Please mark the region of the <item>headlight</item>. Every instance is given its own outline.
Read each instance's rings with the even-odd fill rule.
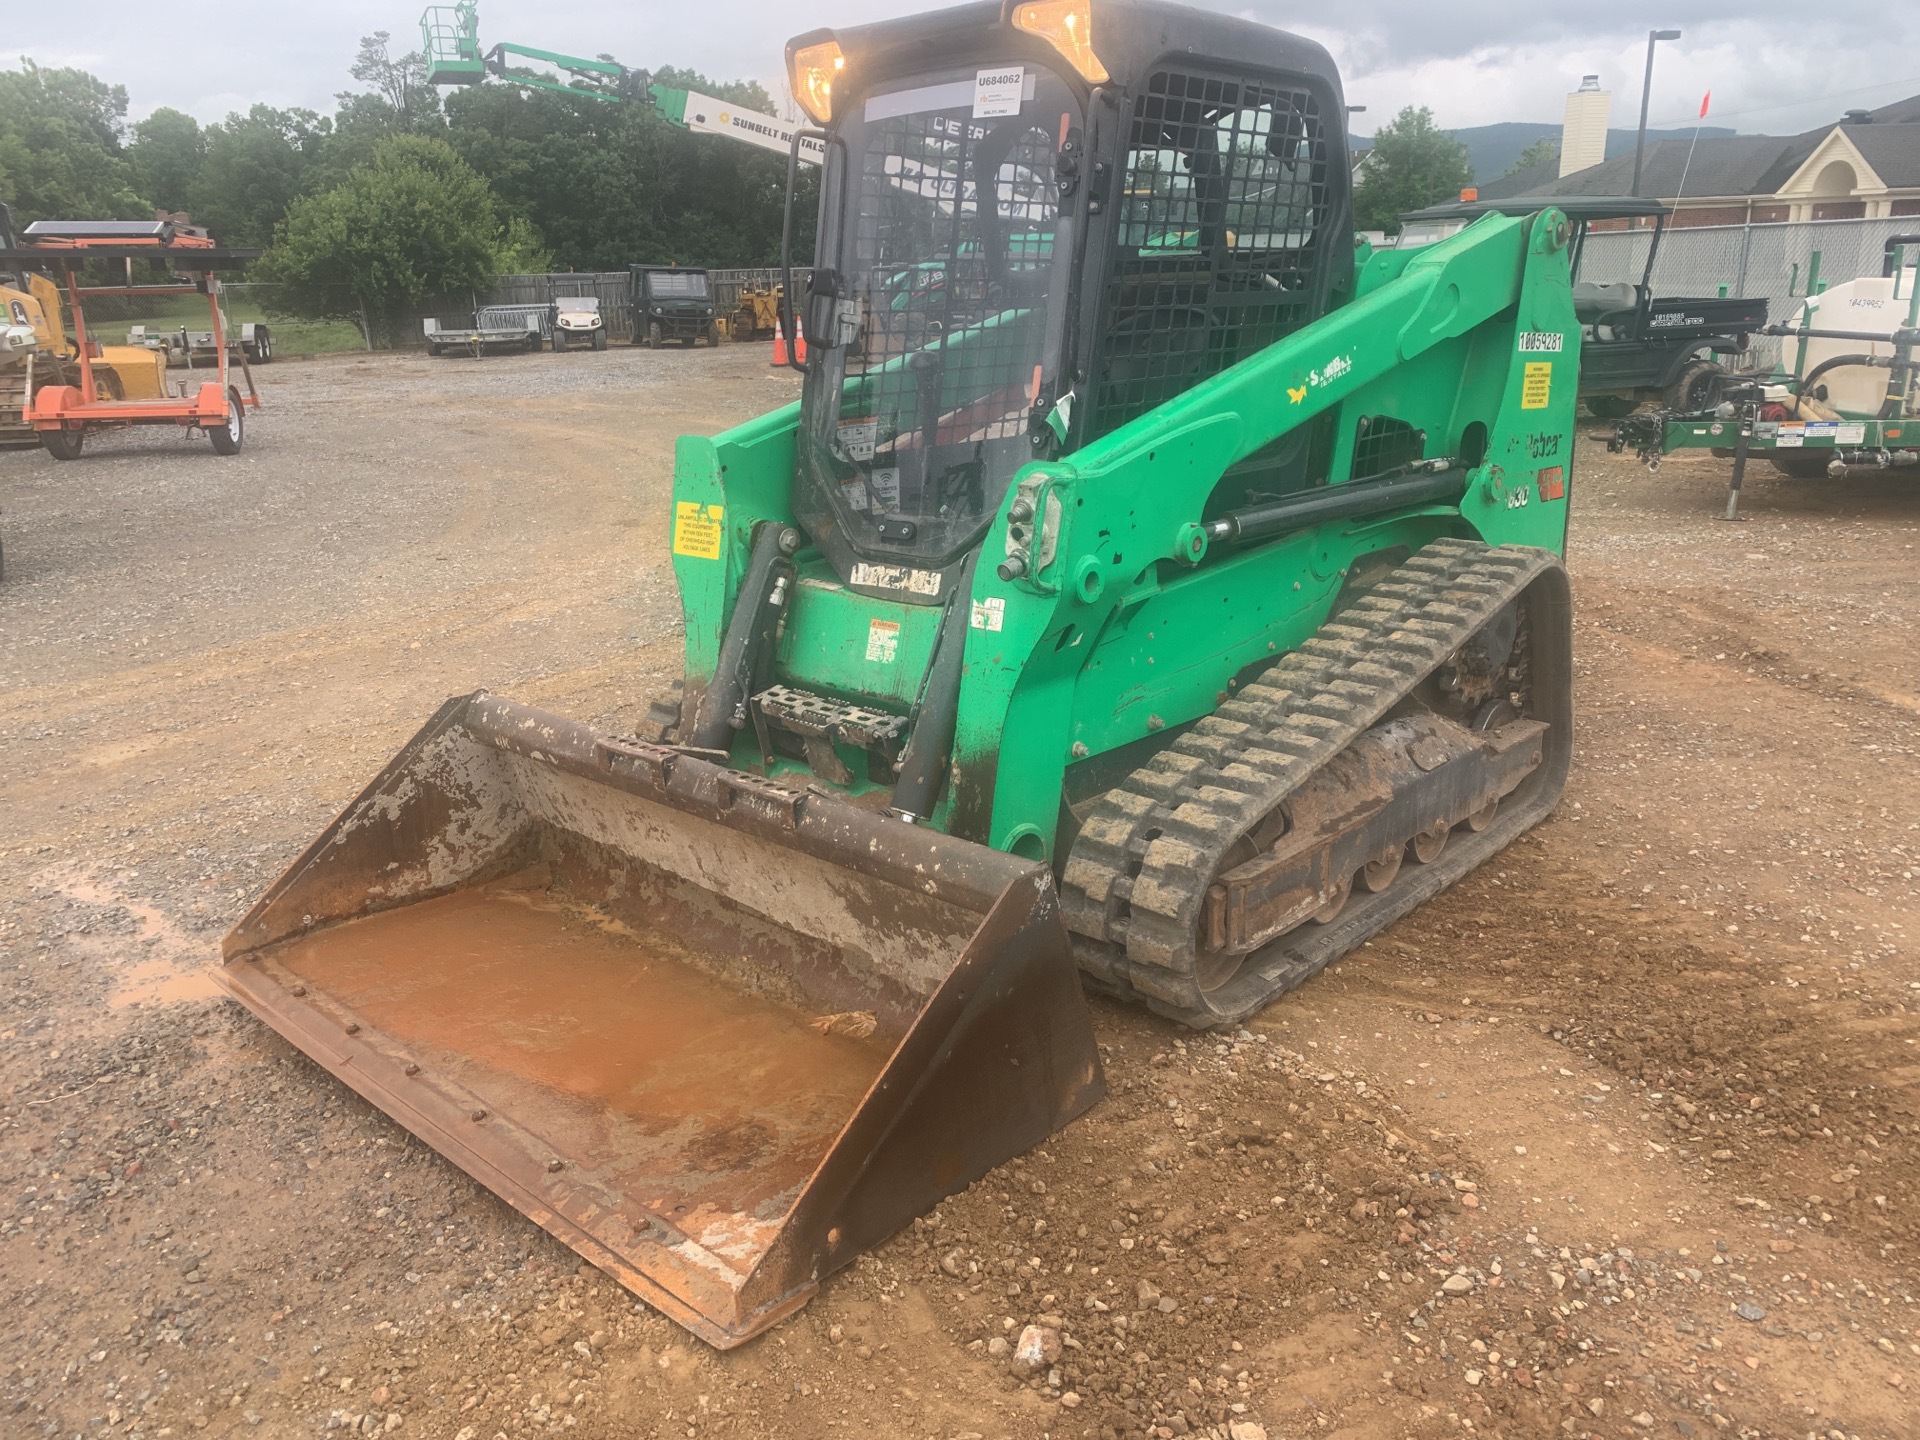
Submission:
[[[846,58],[838,45],[831,37],[795,48],[790,41],[787,55],[791,88],[795,99],[817,125],[825,125],[831,117],[833,84],[846,65]]]
[[[1106,84],[1111,76],[1091,46],[1091,6],[1087,0],[1034,0],[1013,7],[1011,21],[1013,28],[1046,39],[1091,84]]]

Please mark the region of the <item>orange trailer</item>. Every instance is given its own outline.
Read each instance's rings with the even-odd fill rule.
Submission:
[[[218,272],[241,269],[261,252],[223,247],[168,222],[42,221],[28,226],[18,247],[0,251],[0,262],[53,272],[61,278],[72,317],[80,383],[29,387],[22,418],[56,459],[79,459],[87,434],[128,425],[174,425],[205,430],[216,453],[232,456],[243,447],[246,411],[260,406],[244,351],[239,352],[239,375],[235,376],[220,302]],[[218,365],[217,378],[194,376],[170,383],[161,356],[149,362],[161,366],[151,383],[128,385],[119,363],[106,364],[103,346],[89,335],[84,302],[100,297],[152,298],[177,293],[196,293],[207,297]],[[80,284],[81,269],[98,261],[123,261],[128,281],[125,285]],[[167,264],[172,280],[142,285],[132,284],[135,265],[142,262]]]

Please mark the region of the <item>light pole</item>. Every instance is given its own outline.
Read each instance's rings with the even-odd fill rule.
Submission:
[[[1643,82],[1643,91],[1636,145],[1632,185],[1629,194],[1638,196],[1641,180],[1646,127],[1655,47],[1658,42],[1665,40],[1678,40],[1681,36],[1681,31],[1676,29],[1650,30]]]

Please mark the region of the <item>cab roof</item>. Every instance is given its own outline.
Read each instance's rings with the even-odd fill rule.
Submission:
[[[1091,0],[1091,45],[1118,88],[1142,89],[1152,71],[1164,62],[1223,69],[1235,74],[1255,70],[1305,77],[1322,83],[1331,93],[1330,128],[1344,136],[1344,102],[1339,73],[1327,49],[1312,40],[1240,18],[1158,0]],[[1083,92],[1088,88],[1047,40],[1012,29],[1002,18],[1008,8],[994,0],[867,24],[819,30],[789,41],[788,51],[829,38],[838,42],[848,59],[847,93],[859,94],[891,76],[1018,60],[1054,69]]]

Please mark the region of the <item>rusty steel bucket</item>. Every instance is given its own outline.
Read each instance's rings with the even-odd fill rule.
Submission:
[[[601,736],[589,728],[481,693],[450,700],[225,938],[222,982],[239,1001],[362,1096],[645,1300],[718,1348],[736,1345],[803,1306],[825,1276],[939,1201],[1087,1110],[1104,1090],[1090,1022],[1047,868],[675,750]]]

